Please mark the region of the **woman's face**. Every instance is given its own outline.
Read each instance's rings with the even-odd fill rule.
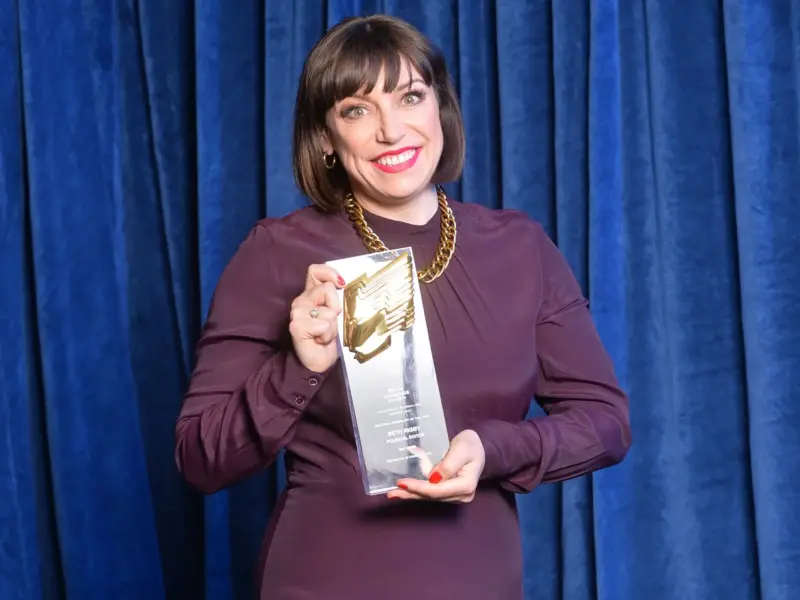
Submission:
[[[434,90],[426,86],[416,70],[408,69],[393,92],[383,93],[383,73],[369,95],[357,94],[334,105],[327,113],[327,134],[323,139],[323,147],[327,154],[335,152],[338,160],[347,173],[354,192],[366,195],[376,202],[399,203],[411,199],[428,188],[438,165],[443,146],[443,139],[438,102]]]

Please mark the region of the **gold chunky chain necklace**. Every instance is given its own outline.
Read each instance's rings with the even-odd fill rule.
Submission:
[[[440,241],[434,259],[428,267],[417,271],[417,277],[423,283],[430,283],[440,276],[448,266],[455,250],[457,230],[455,219],[452,210],[448,204],[446,195],[443,189],[437,184],[436,188],[437,192],[438,204],[441,210],[441,232]],[[344,207],[360,236],[365,246],[372,252],[384,252],[389,250],[365,221],[361,206],[356,201],[352,193],[348,193],[344,200]]]

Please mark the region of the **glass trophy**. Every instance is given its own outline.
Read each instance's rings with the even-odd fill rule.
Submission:
[[[411,247],[328,261],[346,281],[345,289],[339,291],[342,310],[339,316],[338,345],[347,391],[365,492],[370,495],[381,494],[396,488],[397,480],[403,478],[423,479],[448,450],[449,440],[413,256]]]

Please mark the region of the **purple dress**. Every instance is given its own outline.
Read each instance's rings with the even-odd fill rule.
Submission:
[[[187,481],[209,494],[267,467],[285,447],[288,483],[266,533],[259,571],[261,600],[443,600],[521,600],[523,592],[520,534],[513,493],[526,493],[542,483],[567,479],[620,462],[630,445],[628,403],[593,324],[587,304],[567,264],[539,224],[519,212],[451,202],[458,228],[457,249],[448,269],[434,283],[422,285],[422,296],[450,437],[467,428],[478,431],[486,450],[486,465],[476,497],[468,504],[392,500],[364,495],[340,364],[320,376],[304,368],[291,352],[286,332],[290,301],[302,291],[308,264],[368,253],[345,214],[326,215],[307,207],[280,219],[265,219],[256,224],[221,276],[198,347],[196,365],[176,429],[176,460]],[[428,265],[438,244],[439,213],[423,226],[411,225],[364,213],[369,224],[389,248],[412,246],[419,267]],[[534,394],[550,416],[524,421]]]

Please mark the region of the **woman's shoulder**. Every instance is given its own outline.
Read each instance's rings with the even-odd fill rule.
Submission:
[[[451,206],[459,229],[476,234],[502,233],[515,239],[519,238],[535,240],[544,233],[544,229],[538,221],[522,210],[507,208],[492,208],[476,203],[453,202]]]
[[[327,213],[312,205],[293,210],[282,216],[270,216],[261,218],[254,223],[245,241],[254,241],[255,245],[263,254],[268,252],[273,256],[281,255],[282,260],[297,255],[298,259],[312,258],[306,255],[316,248],[323,249],[337,246],[339,240],[346,232],[341,216],[336,213]]]
[[[245,262],[249,261],[259,265],[270,263],[274,266],[279,263],[284,267],[289,268],[306,261],[302,268],[304,272],[309,260],[319,258],[312,255],[317,248],[325,248],[335,241],[341,226],[341,219],[333,214],[325,213],[313,206],[306,206],[292,211],[282,216],[263,217],[254,222],[240,243],[233,261]]]
[[[262,231],[275,241],[292,240],[299,236],[318,235],[330,230],[331,226],[339,221],[335,215],[324,212],[314,206],[306,206],[292,211],[280,217],[263,217],[255,223],[254,228]]]
[[[274,295],[295,293],[297,285],[302,284],[309,264],[324,261],[323,255],[340,226],[336,223],[341,220],[310,206],[294,210],[282,216],[264,217],[253,222],[224,269],[222,283],[233,280],[247,281],[247,286]]]

